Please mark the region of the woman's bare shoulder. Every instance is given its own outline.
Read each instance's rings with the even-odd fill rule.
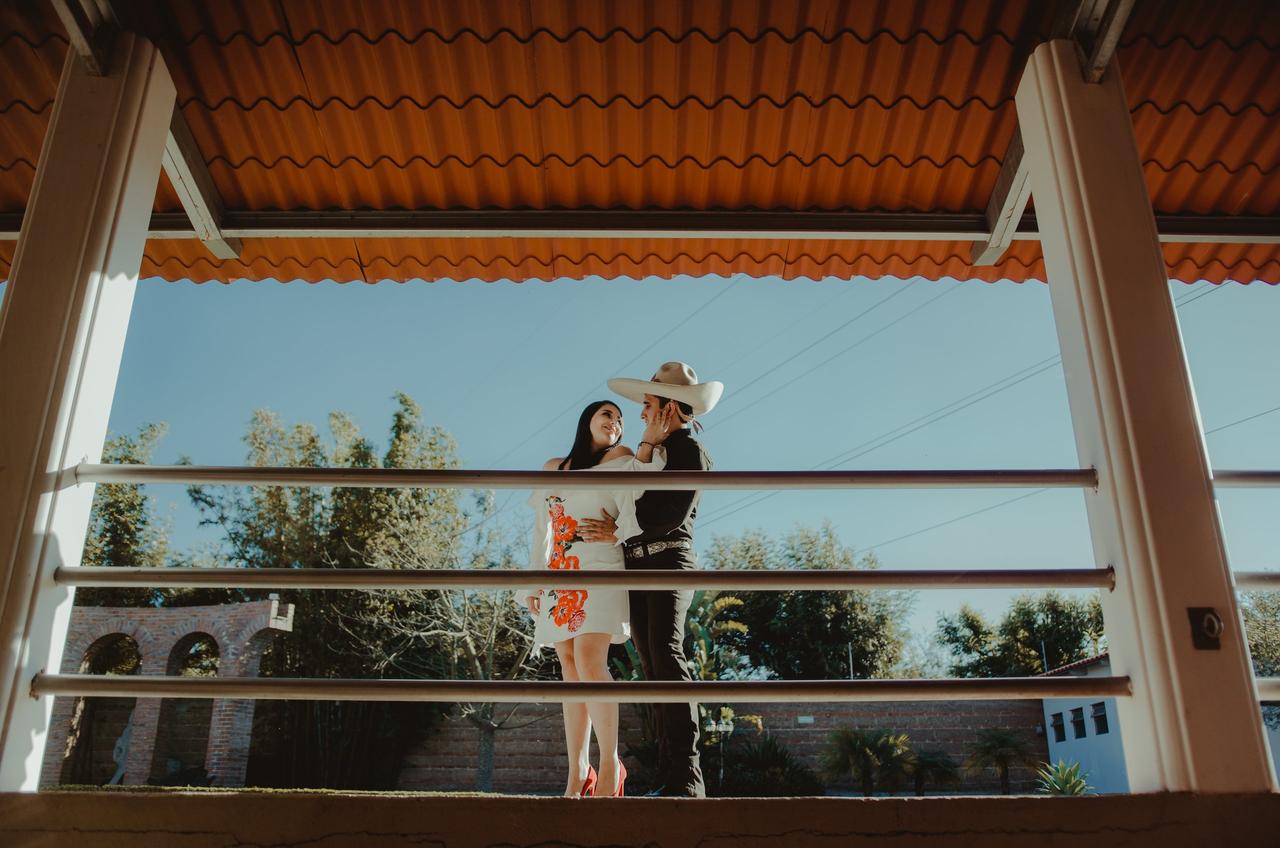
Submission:
[[[564,460],[564,457],[555,457],[548,460],[544,465],[542,470],[548,471],[553,470],[557,470]]]
[[[619,444],[613,447],[602,457],[601,462],[605,462],[624,457],[633,456],[634,453],[628,446]]]

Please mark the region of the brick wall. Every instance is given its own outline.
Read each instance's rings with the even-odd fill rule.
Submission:
[[[268,600],[245,603],[174,608],[74,607],[70,622],[61,673],[78,673],[97,644],[124,636],[133,641],[140,655],[142,675],[164,676],[180,667],[179,656],[190,644],[193,634],[207,635],[216,645],[219,658],[218,673],[223,676],[257,676],[260,657],[260,633],[292,630],[292,606]],[[185,768],[205,768],[220,786],[243,786],[249,744],[253,702],[216,699],[195,710],[172,707],[166,711],[174,716],[164,732],[165,753],[159,763],[154,762],[162,716],[161,699],[141,698],[135,700],[129,721],[130,739],[123,784],[143,784],[155,774],[164,775],[171,745],[192,762],[182,762]],[[56,698],[44,755],[41,786],[51,786],[64,780],[64,760],[68,757],[67,741],[78,698]],[[108,778],[115,770],[110,753],[123,728],[117,708],[91,711],[99,718],[91,733],[95,750],[88,774],[97,781],[109,762]],[[196,762],[201,732],[206,740],[200,761]],[[188,722],[203,722],[203,728],[178,727]]]
[[[734,707],[737,715],[761,714],[766,729],[811,768],[817,769],[825,742],[836,727],[883,729],[908,733],[916,750],[940,749],[962,763],[981,729],[1006,728],[1023,733],[1040,759],[1047,759],[1046,737],[1035,729],[1043,722],[1040,700],[1022,701],[995,701],[786,704],[745,704]],[[517,728],[499,731],[496,737],[493,790],[502,793],[561,793],[565,779],[565,747],[559,705],[522,705],[510,725]],[[408,790],[474,790],[479,733],[467,720],[450,717],[404,756],[399,787]],[[634,707],[625,704],[620,707],[620,750],[640,740],[640,724]],[[999,793],[998,778],[992,774],[984,776],[966,776],[957,791]],[[1014,793],[1034,790],[1034,771],[1018,768],[1012,774]],[[828,791],[851,791],[851,786],[836,785]],[[742,725],[738,733],[753,734],[754,730]],[[812,717],[813,723],[800,724],[801,717]]]

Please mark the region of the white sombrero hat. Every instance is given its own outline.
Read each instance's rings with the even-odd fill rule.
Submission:
[[[685,363],[674,361],[664,363],[650,380],[626,378],[613,378],[607,381],[610,390],[630,400],[642,403],[644,395],[649,394],[674,400],[690,405],[695,415],[707,414],[716,405],[724,390],[723,384],[716,381],[698,383],[694,370]]]

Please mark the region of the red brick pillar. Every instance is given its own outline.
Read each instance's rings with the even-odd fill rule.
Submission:
[[[206,772],[212,777],[214,787],[239,787],[245,784],[252,734],[255,701],[239,699],[216,699],[213,704],[205,763]],[[258,651],[247,651],[240,662],[226,662],[227,676],[258,677],[261,655]]]
[[[61,782],[71,721],[78,698],[70,697],[57,697],[54,703],[41,770],[40,787],[45,788],[55,786]]]
[[[127,758],[122,783],[126,785],[145,785],[151,775],[152,764],[162,700],[158,698],[137,698],[130,722],[131,730]],[[143,654],[140,671],[142,675],[165,676],[167,669],[167,654],[159,651],[150,651]]]

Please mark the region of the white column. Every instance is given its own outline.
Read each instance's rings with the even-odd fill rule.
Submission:
[[[1117,704],[1132,791],[1257,792],[1272,788],[1257,697],[1221,536],[1202,431],[1126,101],[1114,61],[1100,84],[1085,84],[1072,42],[1052,41],[1034,50],[1016,93],[1016,107],[1027,156],[1080,461],[1098,469],[1100,486],[1086,497],[1096,559],[1117,569],[1117,589],[1102,595],[1113,673],[1132,677],[1135,696]],[[1194,648],[1188,608],[1213,607],[1227,624],[1217,651]]]
[[[79,564],[93,493],[92,484],[58,489],[60,471],[100,457],[175,95],[173,84],[156,47],[139,36],[121,34],[115,43],[111,73],[92,77],[75,51],[68,51],[0,317],[0,601],[0,791],[36,789],[53,699],[32,700],[28,685],[35,672],[59,668],[71,604],[71,592],[54,586],[51,573],[60,563]]]

